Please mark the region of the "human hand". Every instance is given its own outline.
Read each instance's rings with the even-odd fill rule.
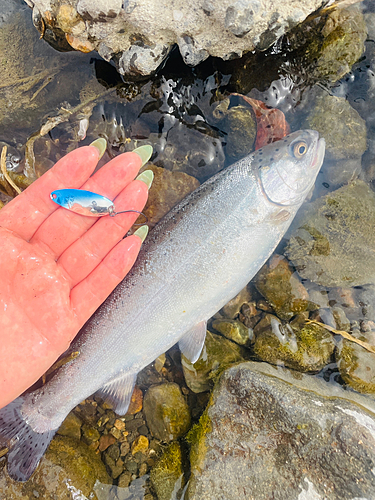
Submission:
[[[142,242],[147,232],[141,228],[138,236],[134,234],[122,239],[137,218],[138,213],[127,213],[99,218],[86,217],[57,206],[49,197],[53,190],[67,188],[82,188],[114,199],[116,211],[129,210],[141,211],[146,201],[152,176],[141,174],[141,180],[133,180],[140,168],[147,149],[139,148],[140,153],[131,152],[119,155],[91,176],[105,147],[105,141],[101,139],[90,145],[74,150],[57,162],[55,166],[0,210],[0,408],[9,403],[37,380],[69,346],[72,340],[86,321],[130,270],[138,254]]]

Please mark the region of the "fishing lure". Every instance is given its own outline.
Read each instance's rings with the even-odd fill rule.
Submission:
[[[116,212],[114,203],[109,199],[96,193],[84,190],[76,189],[62,189],[51,192],[50,197],[53,202],[64,208],[84,216],[99,217],[108,215],[112,217],[122,213],[134,212],[142,215],[146,217],[143,213],[136,210],[127,210],[119,212]]]

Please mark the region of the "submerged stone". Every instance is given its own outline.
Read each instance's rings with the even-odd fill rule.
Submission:
[[[0,474],[0,497],[9,500],[21,500],[30,499],[49,500],[53,499],[68,500],[88,497],[92,500],[99,500],[95,492],[95,483],[113,484],[106,471],[105,466],[97,454],[80,441],[64,436],[56,436],[52,441],[46,453],[36,471],[27,482],[23,483],[11,480],[4,470]]]
[[[156,491],[158,500],[171,500],[173,492],[174,492],[182,486],[183,480],[182,453],[180,444],[177,442],[172,442],[166,449],[161,457],[157,461],[155,465],[151,470],[150,477],[152,484]]]
[[[187,385],[193,392],[198,393],[204,392],[209,390],[213,387],[214,380],[223,369],[229,365],[244,360],[248,354],[247,350],[219,335],[207,331],[205,343],[201,354],[198,360],[193,364],[182,354],[181,359],[185,380]]]
[[[291,236],[285,253],[292,262],[301,277],[305,278],[327,287],[338,287],[358,286],[375,282],[375,194],[364,182],[359,180],[354,183],[345,186],[309,204],[304,205],[293,222],[290,232]]]
[[[251,328],[246,327],[244,324],[237,320],[217,319],[212,322],[212,327],[227,338],[232,341],[240,345],[248,347],[250,346],[253,336],[253,332]]]
[[[285,320],[289,319],[297,313],[310,309],[315,308],[313,304],[309,302],[308,292],[298,277],[297,273],[293,272],[287,260],[280,255],[274,254],[268,262],[263,266],[254,279],[257,290],[262,294],[275,311],[278,317]]]
[[[176,439],[184,435],[190,427],[191,416],[189,408],[179,386],[174,383],[165,383],[155,386],[151,386],[146,393],[144,399],[144,412],[151,434],[158,439],[168,442]]]
[[[365,121],[361,118],[357,111],[353,109],[345,98],[330,95],[326,92],[322,92],[317,98],[314,104],[314,107],[307,118],[303,127],[316,130],[326,140],[326,148],[325,161],[330,160],[346,160],[354,158],[360,159],[367,147],[367,138]]]
[[[257,130],[255,118],[251,109],[247,107],[239,105],[231,108],[225,113],[225,128],[228,132],[227,139],[226,153],[231,161],[237,161],[253,151]]]
[[[338,348],[336,354],[336,360],[341,376],[345,383],[357,391],[366,394],[375,394],[375,354],[367,350],[361,346],[344,338],[338,344]],[[353,336],[375,347],[375,331],[361,332],[353,332]]]
[[[335,345],[332,334],[327,330],[313,323],[309,324],[305,322],[306,318],[302,315],[296,317],[291,323],[283,324],[274,316],[267,314],[257,325],[254,330],[255,337],[254,352],[260,359],[276,365],[280,364],[293,369],[303,372],[318,371],[324,367],[329,362],[334,350]]]
[[[79,440],[81,437],[81,431],[82,421],[74,412],[70,412],[65,419],[59,428],[57,434],[70,437]]]
[[[147,218],[147,224],[151,228],[155,226],[165,214],[169,212],[173,207],[191,192],[198,188],[200,184],[198,180],[191,176],[183,172],[172,172],[163,168],[148,164],[143,170],[152,170],[154,174],[154,178],[145,207],[143,211]],[[144,222],[144,217],[140,216],[137,222]]]
[[[345,399],[345,392],[340,388],[340,397],[326,397],[320,393],[319,384],[312,384],[314,392],[306,391],[278,378],[278,371],[266,366],[262,374],[264,364],[247,362],[229,368],[222,374],[215,387],[208,406],[199,423],[188,435],[191,446],[191,475],[186,496],[187,500],[216,500],[220,498],[294,500],[302,499],[349,500],[356,498],[372,498],[375,490],[375,440],[373,432],[375,424],[375,414]],[[325,388],[330,393],[329,383],[320,382]]]

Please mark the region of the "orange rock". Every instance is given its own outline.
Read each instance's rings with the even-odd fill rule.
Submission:
[[[84,40],[84,41],[79,38],[75,37],[74,36],[70,34],[66,34],[66,39],[71,47],[72,47],[76,50],[80,51],[84,53],[88,53],[94,50],[94,46],[88,40]]]
[[[108,435],[103,435],[100,437],[99,444],[99,451],[103,451],[107,449],[108,447],[116,442],[116,438],[111,434],[106,434]]]
[[[137,413],[142,410],[143,404],[143,394],[141,390],[137,387],[135,387],[132,396],[128,411],[127,413],[132,415]]]
[[[141,435],[132,443],[131,450],[132,455],[136,454],[137,452],[141,452],[145,453],[148,450],[149,446],[149,441],[147,437],[142,435]]]

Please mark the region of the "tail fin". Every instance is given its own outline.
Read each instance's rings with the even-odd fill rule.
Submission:
[[[24,397],[19,397],[0,410],[0,442],[9,448],[7,469],[10,477],[18,481],[27,481],[34,471],[46,450],[56,431],[52,430],[44,433],[36,433],[27,423],[20,410],[24,401]]]

